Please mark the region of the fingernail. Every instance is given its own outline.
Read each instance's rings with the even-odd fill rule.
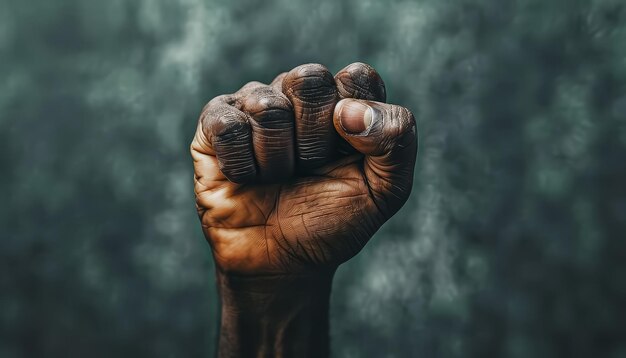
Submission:
[[[369,106],[359,101],[353,100],[345,100],[340,104],[339,115],[341,125],[347,134],[360,134],[366,131],[370,126],[372,122],[372,111]]]

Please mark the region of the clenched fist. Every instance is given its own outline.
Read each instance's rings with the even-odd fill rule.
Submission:
[[[251,81],[235,93],[216,97],[207,104],[202,112],[191,148],[194,163],[196,202],[204,233],[211,246],[216,264],[223,304],[222,331],[220,354],[224,356],[263,356],[259,349],[269,349],[267,355],[272,356],[296,352],[276,345],[286,344],[283,338],[279,343],[265,342],[263,332],[269,331],[273,337],[286,329],[260,327],[267,318],[279,322],[281,316],[288,317],[284,324],[299,326],[287,307],[296,302],[310,302],[296,307],[310,314],[319,310],[330,288],[329,279],[337,266],[359,252],[381,225],[400,209],[411,191],[417,146],[415,121],[410,111],[403,107],[386,103],[385,85],[379,75],[371,66],[355,62],[333,76],[323,65],[305,64],[280,75],[269,85]],[[324,342],[312,347],[310,331],[303,343],[295,344],[314,356],[324,356]],[[241,310],[251,311],[245,324],[241,323]],[[317,316],[309,330],[314,332],[320,329]],[[246,354],[243,347],[256,347]],[[321,303],[314,303],[321,292]],[[310,287],[319,287],[309,294]],[[309,277],[302,280],[293,277]]]
[[[385,86],[377,72],[367,64],[355,63],[343,69],[334,78],[324,66],[316,64],[303,65],[277,77],[269,86],[255,81],[248,83],[235,94],[218,96],[209,102],[203,110],[191,148],[194,162],[197,205],[205,235],[211,244],[218,268],[227,272],[249,275],[280,273],[294,273],[336,266],[358,253],[380,226],[404,204],[411,190],[417,143],[414,118],[407,108],[385,103]]]

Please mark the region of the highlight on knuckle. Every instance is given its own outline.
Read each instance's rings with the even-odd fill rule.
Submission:
[[[270,120],[273,118],[272,114],[284,115],[292,113],[292,104],[285,95],[269,87],[262,87],[256,89],[243,100],[243,106],[242,110],[250,115],[257,121]]]

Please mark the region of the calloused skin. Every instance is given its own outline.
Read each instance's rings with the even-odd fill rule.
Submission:
[[[413,115],[406,108],[385,103],[385,86],[377,72],[367,64],[353,63],[333,76],[324,66],[315,64],[302,65],[280,75],[269,85],[251,81],[234,94],[219,96],[210,101],[202,112],[191,147],[194,164],[196,204],[204,233],[212,249],[217,271],[222,308],[219,357],[311,356],[319,357],[328,355],[328,298],[334,272],[338,266],[358,253],[382,224],[400,209],[410,194],[417,149],[417,136]]]

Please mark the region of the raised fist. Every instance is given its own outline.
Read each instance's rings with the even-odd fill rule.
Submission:
[[[246,276],[283,274],[296,275],[323,270],[332,270],[359,252],[381,225],[399,210],[410,194],[417,149],[417,138],[414,117],[407,108],[385,103],[385,86],[379,74],[371,67],[362,63],[353,63],[334,76],[321,64],[305,64],[280,75],[269,85],[251,81],[235,93],[216,97],[207,104],[202,112],[190,150],[194,161],[196,203],[205,236],[211,245],[217,267],[221,272]]]

